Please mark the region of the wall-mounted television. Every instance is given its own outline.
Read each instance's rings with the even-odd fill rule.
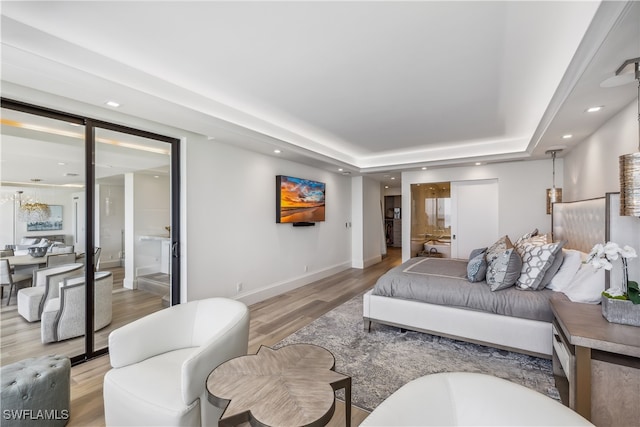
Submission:
[[[276,175],[276,223],[292,223],[295,225],[312,225],[318,222],[325,221],[325,183],[311,180],[281,175]]]

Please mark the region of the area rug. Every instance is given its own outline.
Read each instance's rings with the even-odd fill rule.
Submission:
[[[551,360],[549,360],[493,348],[412,331],[401,332],[398,328],[374,324],[370,333],[364,332],[362,316],[362,294],[329,312],[273,346],[277,349],[287,344],[306,343],[319,345],[332,352],[336,360],[335,371],[352,376],[352,404],[368,411],[372,410],[401,386],[414,379],[428,374],[442,372],[472,372],[488,374],[503,378],[536,390],[557,400],[561,399],[554,383]],[[338,397],[343,398],[339,390]]]

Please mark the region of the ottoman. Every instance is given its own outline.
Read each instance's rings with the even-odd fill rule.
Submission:
[[[504,379],[484,374],[455,372],[429,375],[414,380],[404,385],[385,400],[362,422],[361,426],[468,426],[474,425],[497,426],[593,426],[590,422],[564,405],[536,391]]]
[[[65,426],[70,418],[70,361],[68,357],[59,355],[49,355],[24,360],[4,366],[0,369],[0,399],[2,411],[0,424],[4,427],[15,426]]]

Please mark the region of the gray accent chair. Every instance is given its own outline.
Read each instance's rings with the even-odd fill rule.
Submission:
[[[9,286],[9,294],[7,298],[7,306],[9,305],[12,293],[13,293],[19,283],[30,281],[32,280],[32,276],[29,274],[25,274],[17,273],[15,274],[11,272],[11,267],[8,259],[2,259],[0,262],[0,284],[1,286],[0,297],[2,297],[4,293],[4,286]]]
[[[47,301],[50,299],[58,296],[59,284],[63,282],[65,278],[69,277],[82,276],[84,273],[84,263],[75,263],[57,266],[41,268],[33,271],[32,287],[18,290],[18,312],[27,322],[32,322],[40,320],[42,312]]]
[[[42,313],[41,324],[41,339],[42,343],[56,342],[84,335],[86,314],[85,305],[85,295],[86,289],[84,276],[78,277],[66,278],[60,287],[58,296],[47,301]],[[112,319],[113,274],[107,271],[95,273],[94,331],[100,330],[110,324]]]
[[[31,358],[3,366],[0,375],[0,399],[2,410],[2,427],[23,427],[40,426],[55,427],[67,425],[70,415],[70,361],[68,357],[59,355],[49,355],[35,358]]]
[[[76,254],[72,252],[70,253],[52,253],[47,256],[47,267],[50,267],[58,265],[69,264],[75,263],[76,259]]]

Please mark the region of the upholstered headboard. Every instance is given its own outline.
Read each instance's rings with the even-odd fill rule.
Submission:
[[[565,248],[578,250],[589,253],[595,244],[613,241],[622,247],[628,245],[634,248],[640,255],[640,218],[619,215],[620,193],[607,193],[605,197],[573,202],[557,203],[553,204],[552,223],[553,241],[566,240]],[[640,278],[640,257],[628,261],[629,278],[633,280]],[[607,288],[611,282],[621,280],[621,270],[615,267],[610,273],[606,274]]]
[[[574,249],[584,252],[590,252],[594,245],[598,243],[604,243],[606,238],[606,197],[572,202],[554,203],[552,215],[552,232],[554,241],[567,241],[564,247],[568,249]]]

